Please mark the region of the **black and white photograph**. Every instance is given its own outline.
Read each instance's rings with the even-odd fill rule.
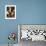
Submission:
[[[38,42],[40,46],[40,42],[42,44],[44,42],[46,42],[46,25],[37,25],[25,24],[21,24],[19,25],[18,26],[18,40],[20,44],[20,46],[31,46],[33,43],[33,46],[34,46],[35,43],[37,46]]]

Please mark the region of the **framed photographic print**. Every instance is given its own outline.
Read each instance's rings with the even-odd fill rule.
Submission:
[[[19,24],[18,27],[18,42],[22,42],[20,41],[25,40],[38,41],[46,41],[46,25],[44,24]]]
[[[5,5],[5,19],[16,19],[16,5]]]

